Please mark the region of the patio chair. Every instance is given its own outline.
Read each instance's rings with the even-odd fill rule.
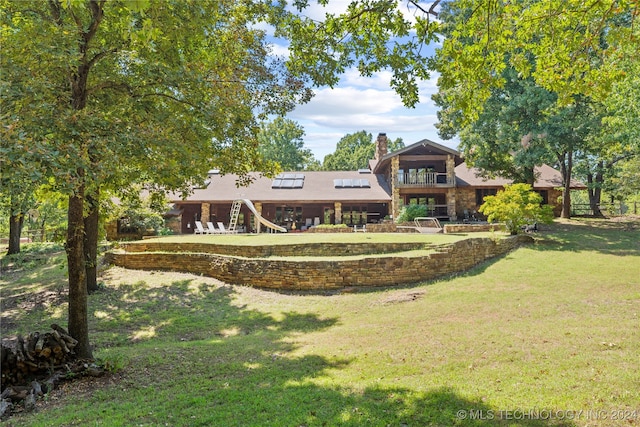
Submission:
[[[221,231],[217,228],[215,226],[212,222],[207,222],[207,228],[209,228],[205,231],[209,234],[221,234]]]
[[[353,225],[353,231],[356,232],[366,232],[366,224],[362,224],[364,225]]]
[[[195,234],[206,234],[207,232],[204,228],[201,221],[195,221]]]
[[[227,234],[234,233],[235,233],[235,231],[227,230],[222,222],[217,222],[218,227],[221,233]]]

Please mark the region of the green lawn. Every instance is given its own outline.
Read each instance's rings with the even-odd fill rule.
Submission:
[[[403,426],[496,425],[533,426],[640,425],[640,222],[574,220],[556,224],[537,236],[537,244],[522,248],[460,276],[412,287],[326,295],[276,293],[245,287],[230,287],[208,278],[176,273],[144,272],[110,268],[102,271],[103,291],[90,296],[91,336],[96,356],[118,370],[112,377],[72,382],[50,396],[37,414],[14,417],[10,425],[199,426]],[[5,266],[0,281],[3,291],[3,335],[47,329],[53,319],[63,324],[66,313],[62,288],[64,269],[57,268],[61,256],[15,272]],[[366,234],[352,233],[342,238],[363,238]],[[196,236],[215,239],[235,236]]]
[[[213,243],[235,245],[281,245],[307,243],[333,243],[337,242],[364,243],[373,241],[380,242],[427,242],[437,244],[443,244],[457,241],[468,236],[481,237],[489,236],[495,234],[488,232],[481,233],[428,234],[412,233],[271,233],[249,234],[205,235],[179,235],[154,238],[152,241],[176,243]],[[507,235],[502,232],[495,232],[496,235]]]

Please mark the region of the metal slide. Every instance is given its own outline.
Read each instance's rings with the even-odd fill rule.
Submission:
[[[250,199],[238,199],[234,201],[234,205],[239,205],[240,202],[245,204],[256,217],[260,223],[271,229],[282,232],[287,232],[287,229],[271,222],[266,219],[259,214]],[[236,223],[239,213],[239,208],[238,210],[233,211],[231,220],[232,224],[234,221],[233,214],[235,214],[235,221]]]

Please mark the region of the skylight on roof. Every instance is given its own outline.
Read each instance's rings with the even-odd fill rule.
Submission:
[[[369,188],[371,187],[370,183],[368,179],[334,179],[334,188]]]
[[[275,179],[273,180],[271,188],[276,189],[294,189],[303,188],[305,175],[300,173],[282,173],[277,175]]]

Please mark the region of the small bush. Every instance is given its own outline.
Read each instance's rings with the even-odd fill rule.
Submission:
[[[427,213],[427,205],[410,204],[403,207],[400,212],[396,220],[397,223],[409,222],[413,221],[416,217],[424,217],[428,216]]]
[[[346,228],[347,226],[347,224],[320,224],[313,227],[320,229],[329,229],[342,228]]]

